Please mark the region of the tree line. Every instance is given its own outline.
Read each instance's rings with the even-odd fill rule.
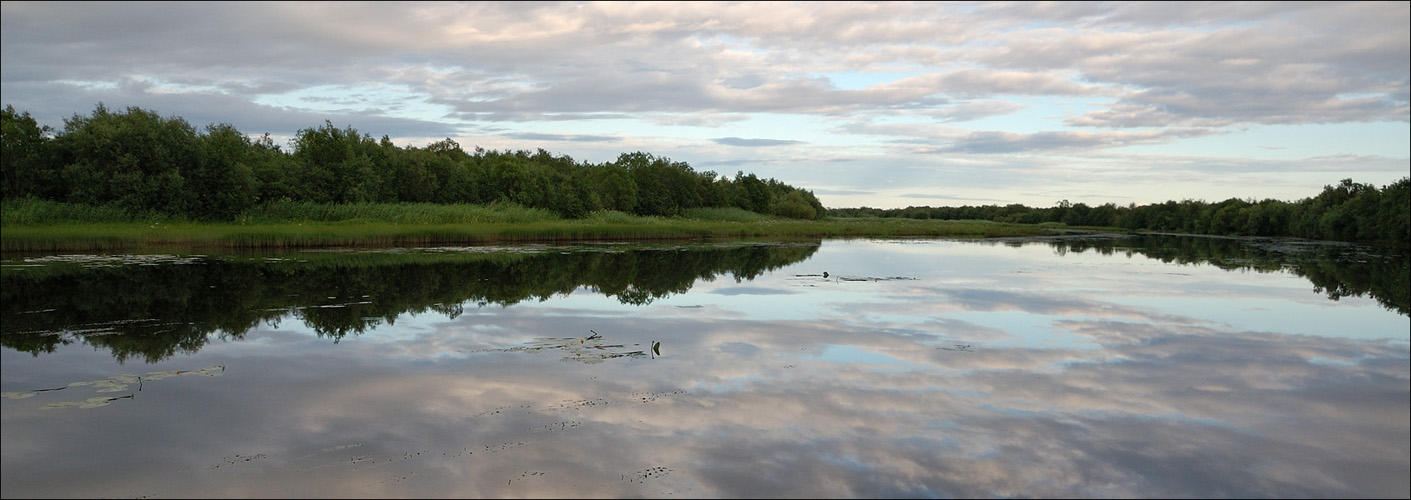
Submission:
[[[613,162],[589,163],[539,150],[467,151],[450,138],[419,147],[396,147],[385,134],[379,141],[350,127],[338,128],[331,123],[299,130],[286,151],[267,134],[255,140],[228,124],[213,124],[200,131],[182,119],[135,107],[113,112],[100,103],[90,115],[72,115],[57,132],[7,104],[1,117],[0,199],[27,198],[120,208],[135,213],[156,213],[206,221],[231,221],[247,209],[271,202],[491,204],[508,203],[547,210],[569,219],[605,210],[648,216],[674,216],[695,208],[738,208],[757,213],[802,219],[830,217],[876,217],[1062,224],[1215,235],[1274,236],[1411,245],[1411,178],[1404,177],[1382,188],[1345,179],[1314,196],[1291,202],[1232,198],[1215,203],[1189,199],[1139,206],[1108,203],[1096,206],[1064,200],[1047,209],[1019,204],[949,207],[912,206],[900,209],[824,208],[811,191],[738,171],[734,179],[644,152],[623,153]]]
[[[1060,223],[1076,226],[1118,227],[1126,229],[1213,235],[1297,237],[1311,239],[1393,244],[1411,247],[1411,177],[1404,177],[1382,188],[1345,179],[1335,185],[1326,185],[1320,194],[1291,202],[1269,199],[1258,201],[1233,198],[1214,203],[1190,199],[1138,206],[1134,204],[1122,206],[1111,203],[1094,206],[1064,200],[1049,208],[1032,208],[1020,204],[949,207],[912,206],[900,209],[854,208],[829,209],[827,215],[838,217],[894,217],[920,219],[971,220],[1022,223]]]
[[[100,103],[89,115],[72,115],[59,131],[39,124],[26,112],[17,112],[11,104],[3,109],[3,159],[0,192],[4,199],[29,198],[92,205],[114,206],[137,213],[173,215],[203,221],[232,221],[244,210],[269,202],[490,204],[507,203],[548,210],[568,219],[606,210],[645,216],[674,216],[695,208],[738,208],[756,213],[803,219],[819,219],[827,212],[811,191],[738,171],[734,179],[711,171],[697,172],[689,164],[639,151],[621,154],[616,161],[601,163],[579,161],[543,150],[489,151],[479,147],[467,152],[449,138],[420,147],[397,147],[385,134],[379,141],[349,126],[340,129],[331,123],[299,130],[286,151],[268,135],[253,139],[229,124],[211,124],[201,132],[180,117],[165,117],[137,106],[114,112]]]

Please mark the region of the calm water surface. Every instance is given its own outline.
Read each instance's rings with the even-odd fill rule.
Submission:
[[[1408,497],[1411,438],[1411,329],[1407,320],[1407,259],[1360,247],[1267,240],[1115,237],[1009,241],[845,240],[782,244],[588,245],[296,252],[276,254],[6,256],[3,263],[3,482],[3,497],[352,497],[1144,497]]]

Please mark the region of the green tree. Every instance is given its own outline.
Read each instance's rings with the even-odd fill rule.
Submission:
[[[590,205],[596,209],[617,211],[625,213],[632,213],[636,208],[638,200],[637,186],[626,169],[619,165],[612,163],[585,167],[583,171],[584,183],[588,188],[590,193]]]
[[[447,138],[432,143],[408,156],[408,166],[415,164],[432,176],[433,180],[422,179],[425,185],[415,189],[408,188],[407,191],[431,190],[431,202],[444,204],[461,203],[469,203],[473,198],[473,187],[466,164],[471,158],[456,141]]]
[[[1367,203],[1355,202],[1358,198],[1374,196],[1368,192],[1376,189],[1370,185],[1356,183],[1350,179],[1343,179],[1337,186],[1327,186],[1314,200],[1314,206],[1318,209],[1316,223],[1317,231],[1323,238],[1344,241],[1355,241],[1359,234],[1359,216],[1365,218],[1364,213],[1374,210],[1375,203]]]
[[[0,178],[0,196],[6,199],[33,197],[51,199],[55,196],[57,167],[53,164],[50,134],[52,130],[47,126],[40,126],[28,112],[17,112],[12,105],[6,105],[0,113]]]
[[[1375,232],[1377,240],[1397,245],[1404,249],[1411,248],[1411,177],[1404,177],[1387,186],[1382,190],[1375,223]]]
[[[251,158],[257,154],[256,147],[248,137],[229,124],[209,125],[205,134],[199,138],[205,160],[189,171],[188,187],[193,197],[185,212],[193,217],[205,220],[233,220],[239,213],[253,205],[257,195],[256,177],[250,163]]]
[[[1105,227],[1113,227],[1117,226],[1118,214],[1119,210],[1114,203],[1109,202],[1093,208],[1090,213],[1085,225]]]
[[[1288,234],[1288,222],[1291,211],[1288,204],[1277,200],[1267,199],[1242,209],[1244,222],[1243,227],[1238,231],[1242,234],[1253,236],[1276,236]]]
[[[773,200],[770,213],[778,216],[801,219],[815,219],[819,217],[819,213],[806,197],[804,192],[797,190],[793,190]]]
[[[403,159],[402,167],[393,173],[397,201],[407,203],[427,203],[437,201],[437,193],[440,189],[440,173],[448,170],[447,165],[451,161],[444,156],[426,149],[413,148],[402,152]]]
[[[55,139],[63,169],[62,177],[67,187],[67,201],[96,205],[110,204],[139,212],[151,211],[172,214],[182,213],[189,206],[194,195],[187,184],[187,177],[204,167],[205,158],[195,129],[181,118],[163,118],[155,112],[132,107],[114,114],[100,103],[90,116],[76,115],[65,121],[64,132]]]
[[[736,175],[735,180],[744,197],[738,199],[738,207],[750,211],[763,214],[769,212],[771,199],[771,194],[766,183],[754,174],[745,174],[740,170]]]
[[[298,187],[302,199],[325,203],[390,202],[395,196],[389,195],[391,180],[385,177],[390,174],[388,150],[396,148],[385,138],[381,143],[349,126],[343,129],[336,128],[328,120],[323,127],[300,130],[296,136],[294,158],[299,170]]]
[[[674,162],[666,158],[660,158],[645,152],[622,153],[616,163],[630,174],[638,189],[638,203],[634,213],[641,215],[673,216],[681,214],[683,210],[702,206],[697,175],[689,165],[683,162]]]
[[[252,204],[260,204],[283,200],[288,201],[303,200],[297,175],[298,171],[296,164],[291,156],[282,151],[281,147],[275,143],[269,134],[265,133],[261,138],[252,141],[246,157],[255,181],[256,191]]]

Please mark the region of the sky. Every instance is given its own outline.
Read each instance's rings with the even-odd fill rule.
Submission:
[[[827,208],[1000,205],[1053,206],[1060,202],[1129,205],[1185,200],[1301,200],[1345,179],[1380,187],[1411,174],[1411,2],[1389,2],[6,2],[0,6],[0,101],[60,131],[72,116],[136,107],[185,120],[198,129],[228,123],[254,138],[268,134],[284,145],[301,130],[331,124],[411,148],[450,138],[466,149],[545,151],[581,162],[608,163],[624,153],[645,152],[730,178],[744,172],[812,191]]]

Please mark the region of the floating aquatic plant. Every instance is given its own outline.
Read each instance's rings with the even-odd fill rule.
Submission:
[[[41,410],[46,410],[76,406],[83,409],[87,409],[106,406],[119,399],[132,399],[136,396],[133,393],[128,395],[115,397],[97,397],[89,398],[83,401],[57,402],[44,405],[39,408]]]
[[[584,338],[573,337],[569,338],[537,338],[520,347],[515,347],[492,350],[502,352],[538,352],[546,350],[564,350],[567,354],[561,359],[565,361],[574,361],[590,364],[599,363],[607,359],[626,357],[639,357],[648,355],[643,351],[626,351],[626,346],[621,344],[609,344],[604,342],[602,336],[591,329],[592,336]]]
[[[8,399],[24,399],[32,397],[41,392],[56,391],[73,387],[93,387],[95,392],[106,393],[127,391],[133,383],[138,384],[137,391],[141,391],[145,382],[151,382],[182,375],[220,376],[226,368],[222,365],[215,365],[198,370],[174,370],[150,372],[145,375],[119,374],[102,380],[73,382],[62,387],[19,392],[5,392],[2,396]],[[72,401],[49,403],[39,409],[50,409],[76,407],[87,409],[105,406],[119,399],[134,399],[135,393],[122,396],[104,396],[89,398],[82,401]]]

